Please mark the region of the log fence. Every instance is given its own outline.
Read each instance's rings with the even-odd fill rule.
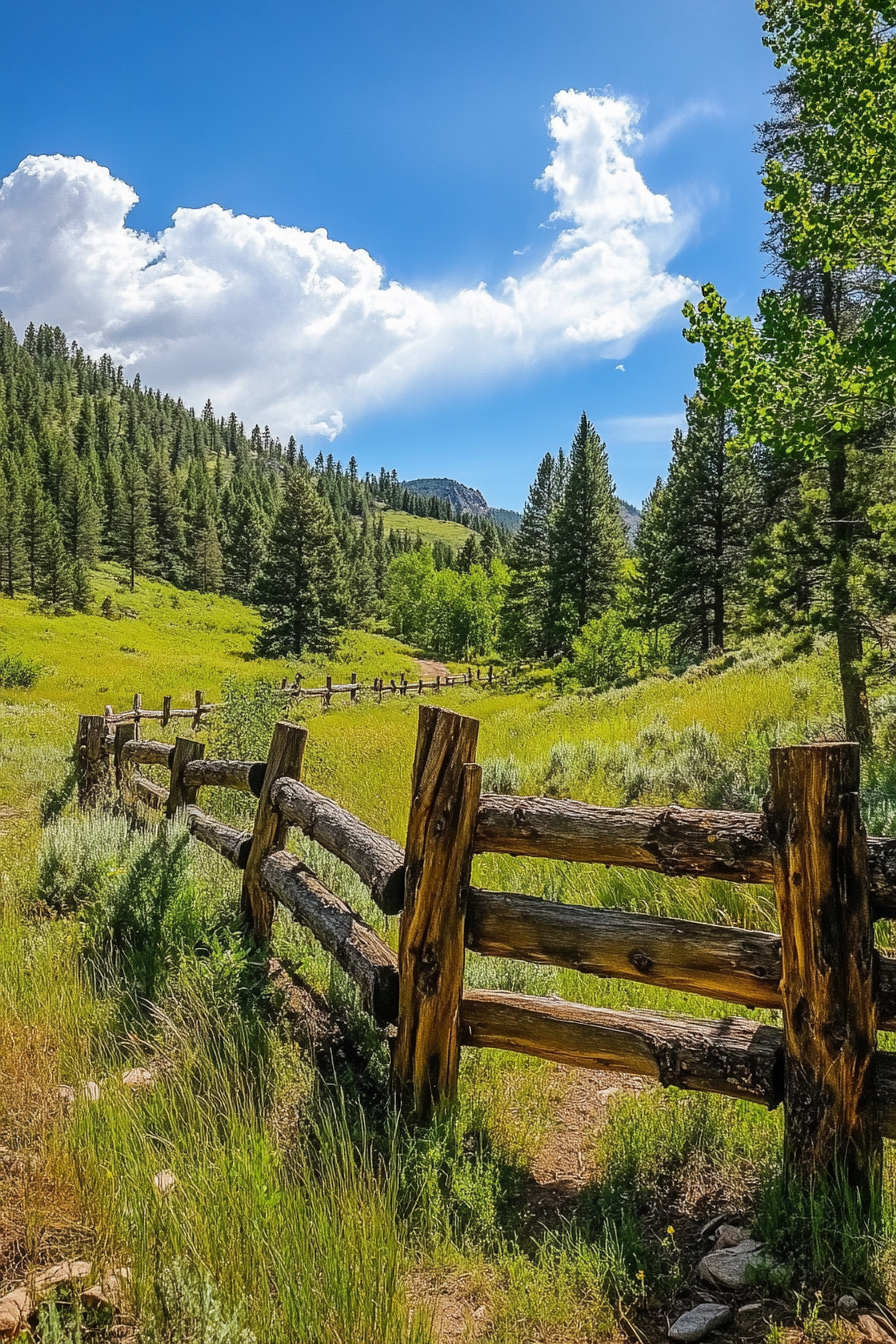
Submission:
[[[243,871],[243,914],[257,937],[267,938],[278,902],[306,927],[360,987],[362,1002],[380,1026],[394,1032],[393,1088],[406,1113],[422,1123],[456,1098],[460,1049],[489,1047],[521,1052],[571,1065],[650,1076],[664,1086],[711,1092],[785,1108],[785,1166],[791,1179],[805,1184],[845,1170],[854,1188],[870,1197],[880,1180],[883,1137],[896,1139],[896,1055],[877,1048],[878,1031],[896,1031],[896,958],[874,948],[874,922],[896,916],[896,839],[866,837],[859,814],[859,748],[854,743],[823,743],[771,750],[771,788],[762,814],[679,808],[605,808],[574,801],[480,793],[476,719],[421,703],[404,849],[301,781],[307,728],[278,722],[266,761],[205,761],[203,744],[181,737],[173,744],[143,740],[133,717],[106,716],[81,716],[78,741],[85,806],[93,806],[112,783],[124,806],[182,815],[192,835]],[[781,932],[750,930],[610,909],[559,904],[525,894],[487,890],[471,882],[475,854],[497,853],[639,868],[671,875],[774,885]],[[464,989],[466,951],[629,980],[781,1014],[781,1025],[745,1016],[711,1019],[596,1008],[506,991]],[[400,915],[396,951],[285,845],[291,827],[315,841],[354,871],[385,915]],[[259,798],[252,832],[223,824],[196,804],[200,791],[224,786]],[[139,772],[142,764],[170,771],[167,789]]]

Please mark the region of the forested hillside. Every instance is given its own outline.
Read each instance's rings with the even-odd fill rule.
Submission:
[[[123,564],[131,589],[139,575],[155,576],[186,588],[260,601],[259,584],[289,477],[296,472],[309,476],[323,507],[315,513],[324,551],[331,554],[331,605],[337,626],[356,625],[383,613],[390,562],[420,543],[413,518],[420,517],[432,542],[437,567],[464,566],[500,553],[502,533],[487,519],[475,521],[482,539],[456,524],[445,502],[413,495],[399,485],[395,472],[360,478],[353,458],[346,469],[330,455],[310,463],[292,437],[286,446],[256,425],[248,436],[234,414],[218,418],[209,402],[200,416],[162,391],[143,387],[138,373],[130,383],[107,356],[93,360],[54,327],[28,328],[20,345],[10,325],[0,319],[0,588],[8,596],[27,592],[48,613],[87,609],[92,601],[91,569],[102,559]],[[308,573],[305,596],[313,596],[317,579]],[[388,510],[403,509],[406,515],[387,524]]]

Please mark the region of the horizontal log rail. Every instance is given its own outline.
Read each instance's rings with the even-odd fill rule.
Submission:
[[[566,905],[530,896],[471,887],[468,892],[465,936],[467,948],[480,954],[562,967],[605,978],[625,979],[751,1008],[781,1010],[781,940],[778,934],[599,907]],[[896,1031],[896,957],[879,954],[879,1025],[881,1030]]]
[[[765,817],[760,813],[668,807],[607,808],[576,801],[485,793],[481,796],[475,842],[475,851],[632,867],[674,876],[699,876],[739,883],[771,884],[772,880],[772,848]],[[871,837],[867,838],[870,887],[876,918],[896,916],[896,839]]]
[[[210,816],[192,803],[183,810],[188,828],[195,838],[201,841],[227,859],[240,870],[244,870],[247,862],[252,838],[250,833],[225,824]]]
[[[261,865],[262,878],[274,895],[315,937],[359,986],[364,1006],[378,1024],[387,1025],[397,1019],[399,996],[397,955],[347,904],[326,887],[313,871],[292,854],[279,850],[268,855]]]
[[[368,887],[374,900],[386,914],[396,914],[402,909],[404,898],[404,851],[399,845],[375,831],[339,805],[296,780],[282,779],[273,786],[272,799],[283,820],[301,829],[305,835],[347,864]]]
[[[199,759],[189,762],[184,768],[183,776],[185,785],[190,788],[209,787],[223,787],[250,794],[258,798],[263,784],[266,767],[266,761],[240,761]]]
[[[158,765],[170,769],[175,745],[156,741],[134,739],[123,744],[121,758],[123,764],[136,763]]]
[[[783,1035],[779,1028],[742,1018],[713,1019],[671,1018],[644,1011],[619,1011],[588,1007],[560,1000],[502,991],[469,991],[461,1000],[461,1040],[464,1045],[497,1048],[530,1054],[571,1066],[634,1074],[654,1078],[663,1085],[698,1091],[710,1091],[775,1107],[783,1098]]]
[[[128,786],[137,799],[147,806],[164,809],[168,801],[169,790],[144,776],[135,773],[130,776]]]
[[[740,1018],[713,1019],[671,1018],[643,1011],[607,1010],[505,991],[468,990],[461,1001],[461,1037],[463,1045],[503,1049],[533,1055],[570,1066],[639,1075],[686,1090],[714,1092],[775,1107],[783,1100],[784,1066],[783,1033],[779,1028]],[[896,1054],[878,1051],[875,1058],[877,1103],[883,1137],[896,1140]]]

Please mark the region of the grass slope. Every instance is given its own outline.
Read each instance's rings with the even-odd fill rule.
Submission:
[[[386,529],[392,531],[407,532],[413,539],[419,534],[424,543],[431,544],[436,541],[441,541],[455,549],[460,549],[471,534],[470,530],[457,522],[418,517],[400,510],[384,509],[381,514]]]

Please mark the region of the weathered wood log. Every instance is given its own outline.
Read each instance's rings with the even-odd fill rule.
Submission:
[[[852,742],[774,748],[770,755],[769,829],[773,845],[774,881],[782,940],[782,989],[785,1050],[785,1169],[789,1179],[808,1188],[820,1178],[846,1177],[851,1187],[862,1195],[867,1209],[882,1177],[882,1146],[875,1101],[874,1062],[877,1029],[876,972],[865,838],[859,810],[860,763],[859,746]]]
[[[196,804],[197,789],[187,784],[184,778],[186,767],[189,763],[203,756],[206,745],[193,739],[177,737],[171,763],[170,788],[167,806],[167,814],[169,818],[174,816],[179,808]]]
[[[197,689],[194,693],[194,703],[193,728],[197,729],[201,726],[203,709],[204,693]]]
[[[479,721],[432,706],[420,705],[412,783],[412,799],[407,832],[405,894],[399,941],[400,1005],[397,1037],[393,1059],[393,1083],[399,1096],[421,1123],[456,1095],[459,1054],[459,1010],[464,968],[464,897],[469,878],[482,772],[474,763]]]
[[[115,723],[134,721],[139,719],[164,720],[164,710],[145,710],[141,708],[139,711],[130,710],[119,713],[114,716]],[[195,709],[173,709],[169,711],[168,719],[183,718],[193,719],[195,715]],[[201,712],[203,716],[220,707],[216,704],[202,703]]]
[[[158,765],[169,769],[175,748],[172,744],[149,740],[130,740],[122,746],[121,757],[124,764],[138,763]]]
[[[470,991],[464,994],[461,1007],[461,1041],[464,1046],[491,1047],[531,1054],[572,1066],[635,1074],[653,1078],[664,1085],[697,1091],[708,1091],[761,1103],[773,1109],[783,1098],[783,1037],[780,1029],[742,1018],[713,1019],[671,1018],[643,1011],[628,1012],[586,1007],[551,998],[541,998],[505,991]]]
[[[562,966],[605,977],[616,977],[697,994],[749,1007],[781,1008],[779,985],[781,970],[780,940],[775,934],[599,908],[564,905],[524,895],[471,888],[467,896],[466,947],[484,954]]]
[[[385,1025],[396,1021],[399,998],[398,963],[394,952],[348,905],[327,888],[315,874],[294,855],[280,849],[267,855],[262,864],[261,875],[274,897],[282,902],[296,919],[309,929],[321,944],[359,985],[364,1006],[378,1024]]]
[[[284,848],[289,825],[280,817],[271,799],[272,789],[277,780],[283,777],[299,779],[308,731],[303,727],[280,720],[275,725],[254,823],[251,849],[244,874],[241,902],[243,911],[257,936],[264,939],[269,938],[275,910],[275,903],[261,874],[262,864],[269,853]]]
[[[877,1101],[877,1111],[883,1137],[892,1141],[896,1139],[896,1054],[877,1050],[874,1063],[875,1083],[875,1093]]]
[[[245,869],[251,846],[252,837],[250,833],[227,825],[209,816],[195,805],[189,805],[184,809],[187,825],[193,836],[226,858],[239,869]]]
[[[131,776],[129,783],[129,790],[139,801],[150,807],[164,809],[167,805],[169,793],[168,789],[141,775],[136,773]]]
[[[116,723],[113,748],[113,756],[115,787],[120,796],[125,796],[127,781],[127,768],[124,758],[124,749],[127,744],[137,742],[138,726],[135,722]]]
[[[267,765],[264,761],[195,760],[185,766],[184,777],[185,783],[192,788],[209,787],[225,787],[252,794],[256,797],[260,796]]]
[[[98,805],[107,789],[109,782],[109,762],[105,747],[106,719],[104,715],[80,715],[78,732],[79,754],[78,800],[81,807],[90,808]]]
[[[494,852],[643,868],[676,876],[700,875],[742,882],[770,883],[772,879],[770,843],[762,814],[665,807],[606,808],[575,801],[484,794],[480,803],[475,846],[477,852]]]
[[[600,908],[563,905],[533,897],[471,887],[467,896],[466,947],[482,954],[560,966],[608,978],[622,978],[754,1008],[781,1009],[781,942],[778,934]],[[879,955],[878,1029],[896,1032],[896,957]]]
[[[481,797],[475,845],[477,851],[642,868],[672,876],[702,876],[737,882],[772,884],[771,843],[764,814],[676,807],[603,808],[573,800],[558,800],[486,793]],[[896,917],[896,838],[867,838],[869,879],[875,918]]]
[[[166,726],[170,719],[171,709],[171,701],[172,697],[166,694],[163,698],[162,716],[161,721],[163,727]]]
[[[373,898],[384,912],[391,915],[400,912],[404,902],[404,852],[398,844],[375,831],[336,803],[297,781],[284,779],[277,781],[272,792],[272,799],[282,818],[348,865],[369,888]]]

